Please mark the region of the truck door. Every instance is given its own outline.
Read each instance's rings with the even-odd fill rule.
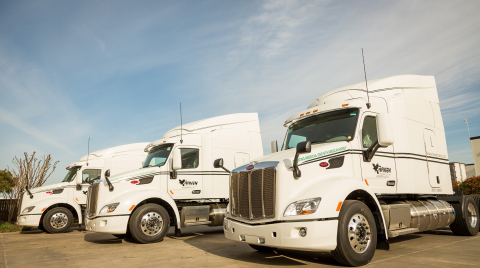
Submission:
[[[172,198],[177,199],[197,199],[202,198],[202,193],[203,171],[200,164],[200,147],[190,146],[184,146],[175,148],[175,150],[180,149],[181,155],[182,164],[182,168],[176,171],[177,175],[174,180],[171,176],[168,182],[168,191]]]
[[[424,131],[424,139],[426,159],[429,181],[432,188],[440,187],[440,164],[436,162],[434,158],[437,154],[436,138],[435,134],[432,130],[426,129]]]
[[[102,169],[94,168],[88,168],[78,171],[77,177],[78,176],[82,176],[82,183],[79,187],[78,184],[75,188],[73,195],[75,202],[76,202],[81,205],[85,205],[86,201],[87,193],[89,185],[86,181],[87,178],[90,178],[90,180],[97,180],[101,179]]]
[[[379,148],[369,163],[364,160],[362,155],[361,163],[362,176],[375,193],[396,193],[396,187],[397,181],[395,165],[394,150],[393,145],[383,148]],[[374,113],[365,113],[361,123],[362,129],[360,130],[361,146],[362,150],[364,151],[377,141],[377,133],[376,118]]]

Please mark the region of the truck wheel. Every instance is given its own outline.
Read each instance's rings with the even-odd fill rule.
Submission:
[[[342,264],[349,266],[359,266],[368,264],[374,256],[377,242],[377,237],[376,224],[372,213],[368,207],[362,202],[353,200],[346,200],[343,204],[339,216],[337,236],[337,247],[332,253],[335,259]]]
[[[129,223],[130,232],[135,240],[140,243],[152,243],[162,241],[168,231],[168,227],[170,226],[170,218],[168,212],[161,206],[157,204],[145,204],[136,210],[131,217]]]
[[[44,231],[42,232],[46,232],[45,227],[44,229],[43,223],[39,223],[38,229]]]
[[[265,246],[261,246],[249,244],[249,246],[255,250],[256,250],[260,252],[270,252],[275,250],[276,248],[269,247]]]
[[[57,207],[47,212],[43,220],[43,227],[47,233],[62,233],[67,231],[71,226],[73,222],[73,216],[72,212],[68,209],[64,207]]]
[[[475,201],[471,198],[465,198],[464,210],[460,211],[457,211],[455,219],[450,226],[451,231],[456,235],[465,236],[475,236],[479,231],[479,222],[478,224],[479,211]]]

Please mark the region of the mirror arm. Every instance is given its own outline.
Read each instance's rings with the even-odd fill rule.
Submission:
[[[378,149],[381,147],[377,139],[377,141],[370,146],[367,150],[363,151],[363,160],[366,162],[370,162],[373,157]]]
[[[299,155],[300,154],[296,153],[294,158],[293,167],[293,173],[294,179],[297,179],[301,177],[301,172],[299,168],[298,167],[298,161]]]
[[[113,191],[114,189],[114,187],[108,178],[109,177],[105,177],[107,183],[109,187],[109,191]]]
[[[177,178],[177,174],[176,170],[172,169],[171,174],[170,172],[171,179],[176,179]]]
[[[231,173],[231,171],[230,171],[223,166],[220,167],[226,171],[226,172]]]
[[[30,197],[30,199],[33,199],[33,195],[28,188],[28,184],[26,187],[27,188],[25,188]]]

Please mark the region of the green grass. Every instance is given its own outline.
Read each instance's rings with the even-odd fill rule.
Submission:
[[[0,233],[11,232],[27,231],[33,229],[30,227],[20,226],[12,224],[8,222],[1,222],[0,225]]]

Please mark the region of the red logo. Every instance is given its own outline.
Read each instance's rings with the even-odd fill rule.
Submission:
[[[245,168],[248,170],[252,170],[254,167],[254,165],[249,165]]]
[[[54,192],[50,191],[47,191],[44,193],[48,194],[52,194]]]
[[[328,167],[329,165],[329,163],[327,162],[322,162],[318,165],[321,167]]]
[[[131,182],[131,184],[137,184],[140,182],[137,180],[133,180],[129,182]]]

